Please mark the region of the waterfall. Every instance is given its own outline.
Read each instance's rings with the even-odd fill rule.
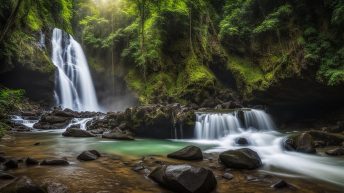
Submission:
[[[241,109],[243,110],[226,113],[205,113],[201,112],[196,114],[195,134],[197,139],[218,139],[226,136],[230,134],[238,134],[248,130],[270,131],[274,130],[274,126],[273,122],[268,114],[261,110],[251,109]]]
[[[73,110],[80,111],[99,111],[99,108],[93,83],[90,73],[87,61],[83,51],[79,43],[75,41],[73,37],[65,32],[59,29],[55,28],[53,31],[52,40],[52,60],[57,69],[55,81],[55,96],[56,104],[64,108],[69,108]]]

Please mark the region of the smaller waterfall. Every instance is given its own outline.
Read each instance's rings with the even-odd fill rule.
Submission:
[[[226,136],[232,134],[238,134],[248,130],[270,131],[274,130],[274,126],[273,122],[268,114],[263,111],[254,109],[245,109],[229,113],[197,113],[196,116],[195,134],[197,139],[218,139]]]
[[[52,52],[52,60],[54,64],[57,68],[56,80],[55,81],[56,85],[55,96],[56,103],[64,108],[69,108],[76,111],[99,111],[99,108],[95,91],[92,79],[90,73],[86,58],[82,49],[79,43],[74,40],[72,36],[66,33],[59,29],[55,28],[53,31],[52,42],[53,51]]]

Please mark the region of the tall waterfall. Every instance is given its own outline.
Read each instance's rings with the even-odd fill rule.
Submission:
[[[226,136],[230,134],[237,134],[249,130],[270,131],[274,130],[274,125],[269,115],[262,110],[250,109],[245,109],[229,113],[197,113],[196,116],[195,134],[197,139],[218,139]]]
[[[73,39],[73,37],[65,32],[59,29],[55,28],[53,31],[52,42],[52,60],[57,69],[55,83],[55,95],[56,103],[64,108],[69,108],[73,110],[80,111],[99,111],[99,108],[95,91],[92,79],[90,73],[87,61],[83,51],[79,43]]]

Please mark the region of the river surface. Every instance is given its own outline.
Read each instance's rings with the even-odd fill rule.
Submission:
[[[101,192],[102,188],[106,193],[118,183],[122,190],[118,192],[129,192],[133,190],[137,192],[154,192],[161,191],[159,186],[153,185],[151,181],[146,178],[136,174],[131,170],[132,164],[139,162],[142,158],[151,156],[166,161],[165,155],[191,144],[199,146],[208,155],[213,155],[212,159],[216,160],[218,153],[227,149],[240,148],[232,144],[236,135],[218,140],[171,140],[139,139],[132,141],[118,141],[99,138],[75,138],[63,137],[60,132],[53,132],[14,133],[11,137],[6,137],[0,141],[0,150],[9,156],[18,158],[33,157],[39,160],[53,158],[66,158],[71,162],[71,166],[65,167],[19,167],[21,168],[12,172],[16,175],[27,175],[39,180],[47,180],[58,181],[68,185],[73,190],[81,190],[81,192]],[[264,167],[252,173],[263,173],[281,177],[290,181],[298,187],[303,186],[308,187],[309,192],[317,192],[313,189],[317,189],[320,192],[340,192],[344,187],[344,157],[329,157],[322,154],[316,155],[307,155],[298,153],[284,152],[279,149],[270,149],[277,147],[278,140],[283,134],[276,132],[264,132],[262,133],[241,133],[253,142],[249,147],[258,152],[262,159]],[[108,156],[97,161],[85,163],[81,163],[74,158],[83,151],[89,149],[95,149]],[[79,181],[77,183],[70,184],[69,179],[74,179]],[[202,166],[209,166],[206,160],[204,163],[196,163]],[[98,176],[97,180],[88,178],[93,175]],[[219,192],[226,192],[221,190],[226,186],[219,186]],[[238,172],[239,180],[244,173]],[[88,185],[83,187],[86,179]],[[243,186],[241,181],[237,188]],[[263,189],[257,192],[264,192],[268,191]],[[257,145],[256,143],[262,143],[266,145]],[[128,163],[128,167],[122,166]],[[40,145],[33,145],[38,142]],[[115,169],[118,172],[116,177]],[[141,183],[140,187],[137,183]],[[241,192],[239,188],[237,192]],[[63,177],[67,175],[68,178]],[[219,172],[214,170],[215,173]]]

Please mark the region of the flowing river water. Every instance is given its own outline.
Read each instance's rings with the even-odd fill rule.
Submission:
[[[222,113],[197,113],[197,119],[194,139],[172,139],[168,140],[144,139],[137,139],[133,141],[120,141],[97,138],[68,138],[61,135],[64,130],[37,131],[26,133],[15,133],[11,137],[3,139],[0,144],[1,150],[14,157],[33,157],[37,159],[58,158],[64,157],[72,161],[72,166],[61,169],[41,167],[37,168],[22,168],[14,173],[33,176],[39,179],[43,176],[55,179],[57,175],[66,175],[79,180],[93,173],[100,178],[108,179],[109,181],[96,180],[89,183],[94,185],[84,189],[92,192],[89,188],[98,189],[103,186],[105,192],[116,183],[114,177],[119,180],[124,192],[128,192],[130,188],[144,192],[156,191],[157,186],[153,186],[140,178],[128,168],[124,167],[126,160],[130,163],[150,156],[166,161],[165,155],[191,144],[198,146],[211,158],[203,163],[196,163],[207,166],[211,160],[217,160],[218,153],[230,149],[243,148],[236,143],[238,136],[247,139],[249,143],[246,147],[256,150],[263,161],[263,167],[255,172],[273,175],[288,179],[299,187],[307,187],[310,192],[339,192],[344,186],[344,157],[330,157],[321,152],[315,155],[284,151],[280,145],[287,132],[277,132],[271,119],[265,112],[258,110],[248,110],[243,115],[245,122],[241,121],[238,112]],[[81,164],[74,158],[81,152],[89,149],[95,149],[110,156],[105,159],[98,162]],[[31,127],[35,121],[24,120],[19,117],[13,117],[13,121]],[[73,121],[81,124],[82,129],[90,119],[78,119]],[[112,176],[114,170],[121,171],[117,177]],[[57,178],[62,182],[70,184],[63,179]],[[142,187],[138,187],[136,183],[143,183]],[[237,188],[243,186],[241,181]],[[119,162],[114,164],[114,159]],[[73,189],[79,190],[80,186]],[[240,179],[242,173],[238,173]],[[267,191],[262,188],[262,192]],[[36,146],[37,142],[41,143]]]

